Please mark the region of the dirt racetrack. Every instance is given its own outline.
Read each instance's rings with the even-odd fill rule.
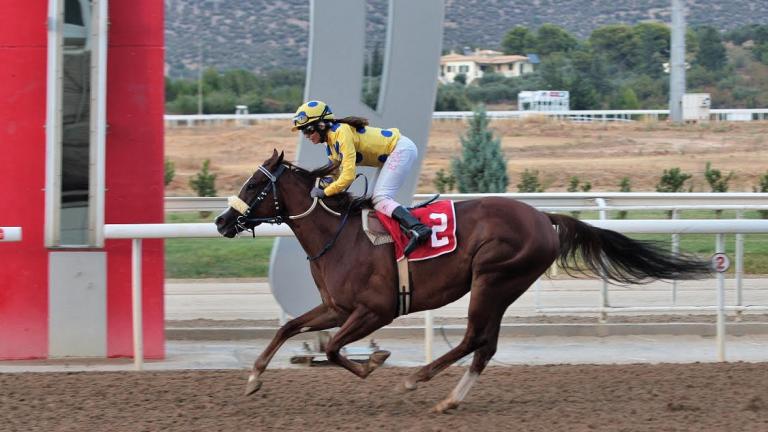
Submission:
[[[768,431],[768,364],[723,363],[713,364],[616,365],[612,366],[580,365],[491,367],[483,374],[459,409],[449,414],[434,414],[430,409],[454,387],[465,369],[453,367],[411,393],[401,394],[392,391],[413,369],[381,368],[364,381],[345,371],[334,367],[270,370],[264,374],[264,385],[260,392],[248,398],[241,395],[247,375],[246,371],[211,371],[0,374],[0,431],[408,431],[749,431]]]

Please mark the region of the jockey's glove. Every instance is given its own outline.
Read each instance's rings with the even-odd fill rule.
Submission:
[[[310,193],[310,197],[315,198],[324,198],[326,195],[323,189],[322,189],[318,187],[313,187]]]

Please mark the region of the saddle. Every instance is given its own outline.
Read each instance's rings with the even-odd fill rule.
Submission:
[[[377,217],[372,209],[364,209],[362,212],[362,225],[365,233],[372,243],[372,244],[376,246],[394,242],[394,241],[391,235]],[[439,198],[440,194],[435,194],[433,197],[410,208],[411,209],[415,209],[424,207],[430,204]]]
[[[392,235],[401,234],[396,230],[397,223],[383,216],[378,215],[370,209],[364,209],[361,213],[363,230],[373,245],[377,246],[395,242],[395,254],[402,254],[402,238],[396,242]],[[396,307],[399,315],[404,315],[410,312],[411,290],[409,262],[412,261],[405,256],[399,257],[395,256],[398,269],[398,291]],[[455,238],[455,228],[452,202],[448,202],[451,215],[451,224],[454,230],[451,234],[452,242],[446,241],[444,247],[431,254],[423,255],[414,260],[426,259],[453,251],[456,245]],[[434,201],[440,195],[437,195],[431,199],[412,208],[416,209],[425,207]],[[442,202],[444,209],[446,202]],[[384,217],[384,223],[380,218]],[[389,223],[389,227],[384,225]]]

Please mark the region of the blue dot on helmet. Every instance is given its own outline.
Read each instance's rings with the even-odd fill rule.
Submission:
[[[384,129],[382,130],[381,131],[381,135],[383,135],[385,137],[391,137],[393,134],[393,132],[389,130]]]
[[[358,163],[362,162],[363,158],[363,154],[359,152],[357,152],[356,155],[356,163]]]
[[[309,108],[310,107],[314,107],[318,105],[318,102],[316,101],[311,101],[307,104]]]
[[[387,161],[388,155],[386,154],[381,154],[383,155],[379,155],[378,158],[379,162],[383,163]]]
[[[366,128],[365,127],[361,127],[356,130],[358,134],[364,134],[366,132]]]

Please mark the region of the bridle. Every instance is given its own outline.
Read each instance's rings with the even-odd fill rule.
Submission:
[[[236,195],[228,197],[228,206],[241,214],[237,218],[236,223],[240,231],[254,231],[246,226],[247,223],[256,224],[262,223],[277,224],[283,223],[285,219],[280,208],[278,196],[277,182],[286,169],[290,169],[286,164],[280,164],[276,171],[273,173],[263,165],[257,169],[266,176],[269,181],[249,205]],[[275,216],[259,218],[249,216],[265,199],[271,187],[273,197],[275,212]],[[307,216],[316,208],[318,201],[325,210],[337,216],[341,214],[327,207],[323,201],[315,197],[309,209],[300,214],[286,216],[291,220],[300,219]],[[315,181],[316,187],[319,183],[319,178]]]

